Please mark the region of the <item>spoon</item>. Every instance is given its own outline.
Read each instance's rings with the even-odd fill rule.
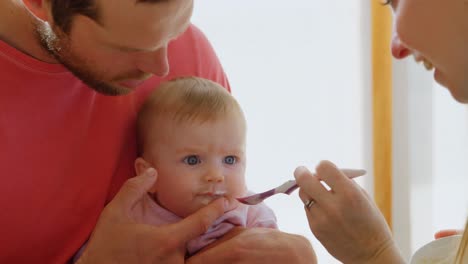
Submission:
[[[288,195],[298,188],[299,186],[297,185],[295,180],[290,180],[277,187],[264,192],[255,194],[245,197],[240,198],[236,198],[239,202],[250,205],[255,205],[261,202],[267,198],[279,193],[283,193]],[[360,169],[340,169],[350,179],[364,175],[367,171]]]

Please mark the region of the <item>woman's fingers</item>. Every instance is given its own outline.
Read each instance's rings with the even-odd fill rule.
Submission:
[[[367,172],[364,170],[339,169],[336,165],[329,161],[325,160],[320,162],[316,169],[316,173],[318,178],[327,184],[332,190],[340,192],[341,191],[349,188],[352,183],[350,179],[364,175]]]
[[[299,185],[301,189],[300,196],[304,203],[311,199],[316,200],[314,201],[318,202],[323,199],[327,196],[330,195],[326,189],[322,184],[318,178],[314,175],[305,167],[302,166],[297,168],[294,172],[294,176],[298,185]]]

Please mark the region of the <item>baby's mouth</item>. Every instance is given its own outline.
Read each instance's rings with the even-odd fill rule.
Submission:
[[[217,191],[213,192],[205,192],[200,194],[200,196],[213,197],[218,198],[222,197],[226,195],[226,192],[224,191]]]
[[[227,196],[225,191],[216,191],[214,192],[204,192],[197,195],[201,202],[201,203],[206,205],[207,204],[219,198]]]

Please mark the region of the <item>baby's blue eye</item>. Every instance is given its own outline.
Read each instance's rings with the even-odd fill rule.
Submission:
[[[231,165],[235,163],[236,163],[237,160],[235,156],[227,156],[224,158],[224,162],[227,164]]]
[[[190,165],[195,165],[201,162],[198,156],[194,155],[190,155],[190,156],[185,157],[183,161],[187,164]]]

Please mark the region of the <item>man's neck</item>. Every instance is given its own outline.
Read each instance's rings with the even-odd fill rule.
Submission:
[[[35,34],[35,23],[38,19],[31,14],[24,5],[21,0],[0,0],[0,39],[15,48],[39,60],[50,63],[58,63],[40,44]]]

